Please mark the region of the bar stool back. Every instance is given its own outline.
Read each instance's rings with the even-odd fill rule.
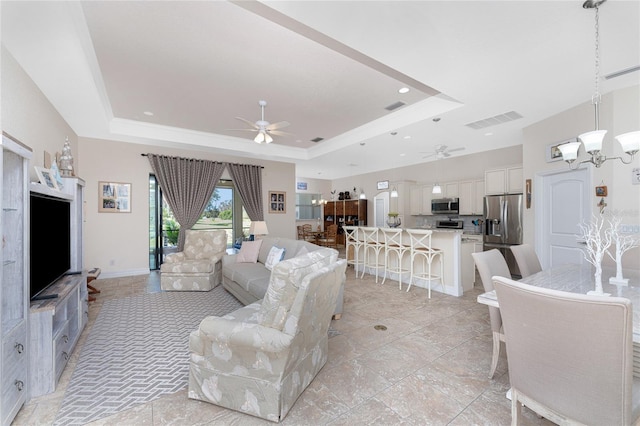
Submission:
[[[363,258],[364,254],[362,251],[364,243],[361,234],[360,227],[347,225],[349,226],[343,226],[345,237],[345,254],[347,261],[347,263],[353,265],[355,274],[357,276],[360,265],[363,265]],[[350,253],[352,254],[353,258],[350,258]]]
[[[410,239],[410,276],[409,285],[407,289],[408,292],[415,278],[422,279],[428,281],[428,297],[431,298],[431,280],[440,279],[444,291],[443,269],[443,252],[439,249],[433,248],[431,243],[432,231],[420,229],[407,229]],[[440,271],[439,275],[432,273],[432,264],[435,258],[438,258],[440,265]],[[421,262],[422,268],[420,272],[416,272],[415,264],[416,258]]]
[[[360,227],[359,232],[362,232],[363,248],[363,271],[361,276],[361,280],[365,273],[367,267],[371,269],[375,269],[376,283],[378,282],[378,270],[384,268],[384,259],[380,260],[380,254],[385,244],[380,239],[379,232],[379,228],[375,227]]]
[[[384,235],[385,266],[384,271],[384,277],[382,283],[383,285],[389,272],[398,274],[398,280],[399,288],[402,289],[402,274],[410,273],[410,269],[406,268],[403,268],[403,262],[402,262],[404,254],[410,251],[410,246],[403,242],[403,230],[396,228],[382,228],[381,231]]]

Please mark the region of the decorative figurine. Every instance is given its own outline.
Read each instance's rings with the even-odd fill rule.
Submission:
[[[74,177],[73,163],[73,159],[69,142],[68,136],[65,141],[60,159],[60,163],[59,167],[60,173],[63,177]]]
[[[579,225],[582,233],[581,236],[585,241],[585,249],[583,253],[586,260],[595,267],[595,290],[587,293],[596,295],[607,296],[611,294],[604,292],[602,282],[602,261],[605,253],[612,243],[610,232],[603,232],[604,218],[600,215],[594,214],[590,223],[582,223]]]
[[[615,256],[607,249],[607,253],[611,259],[615,260],[616,264],[616,276],[609,278],[609,284],[628,285],[628,279],[623,278],[622,265],[622,257],[625,251],[640,246],[640,241],[630,234],[622,234],[620,231],[620,225],[622,221],[622,215],[615,211],[610,213],[609,223],[610,229],[606,231],[610,236],[611,241],[616,245]]]

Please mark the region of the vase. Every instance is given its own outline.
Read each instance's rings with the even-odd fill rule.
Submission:
[[[387,223],[388,226],[392,228],[396,228],[400,226],[401,224],[401,220],[400,218],[396,216],[397,217],[389,217]]]

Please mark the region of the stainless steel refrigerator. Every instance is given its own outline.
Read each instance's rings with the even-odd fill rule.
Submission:
[[[494,249],[500,250],[506,260],[512,275],[516,278],[520,278],[521,274],[514,257],[509,246],[522,244],[523,226],[522,227],[523,207],[523,198],[522,194],[510,194],[508,195],[499,195],[485,196],[484,201],[484,216],[483,251]]]

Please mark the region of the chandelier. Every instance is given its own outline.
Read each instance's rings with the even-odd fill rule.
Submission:
[[[608,160],[619,159],[622,163],[627,164],[631,163],[635,154],[640,150],[640,131],[634,131],[614,137],[620,144],[623,151],[630,157],[626,160],[622,157],[607,157],[601,153],[603,139],[608,130],[599,130],[599,108],[601,101],[601,95],[599,91],[600,71],[599,46],[599,6],[603,4],[606,0],[588,0],[583,3],[583,8],[588,9],[595,9],[595,92],[591,99],[594,106],[595,118],[595,130],[578,135],[579,141],[566,143],[558,146],[563,158],[573,170],[573,164],[576,164],[575,168],[584,163],[592,163],[595,167],[599,167]],[[578,158],[578,152],[581,145],[584,145],[584,149],[591,156],[586,160],[575,162]]]

